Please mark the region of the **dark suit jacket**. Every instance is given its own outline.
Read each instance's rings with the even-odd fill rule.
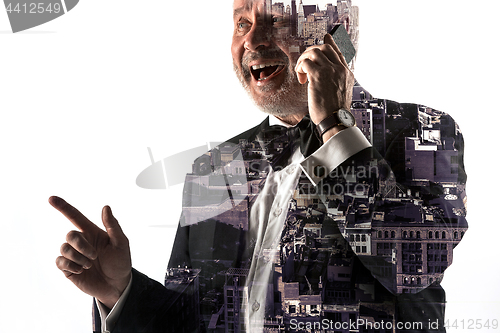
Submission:
[[[440,323],[437,330],[425,326],[418,331],[443,331],[445,293],[439,284],[443,271],[451,262],[451,249],[460,241],[466,228],[464,201],[463,140],[453,121],[448,115],[414,105],[376,100],[379,104],[360,101],[353,103],[353,111],[362,130],[372,127],[371,137],[385,158],[374,148],[366,148],[337,167],[340,172],[331,172],[317,187],[322,187],[347,182],[342,175],[350,167],[376,165],[375,172],[357,176],[356,183],[369,185],[371,201],[362,203],[368,210],[362,213],[360,209],[350,211],[356,199],[351,202],[327,202],[322,204],[343,211],[346,217],[346,224],[358,222],[369,216],[371,223],[371,255],[361,254],[354,236],[350,240],[348,231],[337,232],[347,238],[352,256],[352,276],[349,287],[352,291],[349,302],[359,304],[358,318],[363,315],[380,315],[371,304],[392,304],[388,315],[395,321],[404,322]],[[195,162],[194,172],[186,183],[184,193],[184,212],[179,225],[169,264],[170,269],[187,269],[197,277],[188,281],[196,287],[179,288],[179,275],[166,276],[166,288],[134,269],[132,289],[113,332],[182,332],[209,331],[211,314],[216,314],[223,304],[224,276],[220,273],[230,268],[248,268],[253,249],[248,232],[248,213],[252,200],[251,190],[241,195],[234,193],[243,179],[254,185],[259,184],[256,170],[268,168],[273,162],[267,151],[257,155],[258,145],[249,143],[258,141],[260,134],[268,128],[268,120],[234,138]],[[236,174],[216,179],[224,184],[214,192],[198,184],[222,167],[220,162],[230,154],[233,160],[240,160],[246,171],[239,179]],[[234,208],[206,213],[209,217],[193,223],[192,208],[209,207],[225,202],[230,198]],[[358,295],[360,284],[373,286],[372,301]],[[362,117],[368,111],[371,106],[371,123],[368,127]],[[100,331],[100,319],[94,315],[94,331]],[[274,154],[274,159],[285,150],[277,141],[274,147],[280,154]],[[239,226],[228,225],[227,219],[240,221]],[[199,202],[205,196],[217,198],[210,202]],[[248,164],[255,159],[262,161],[257,167]],[[193,313],[193,305],[202,309],[200,313]],[[380,104],[385,110],[385,114],[379,115]],[[448,173],[440,175],[440,169],[449,169]],[[428,174],[434,179],[419,178]],[[389,274],[380,267],[389,267]],[[328,219],[325,215],[321,220],[323,224]],[[191,318],[186,318],[186,313],[192,313]],[[433,161],[434,165],[429,168],[428,162]]]

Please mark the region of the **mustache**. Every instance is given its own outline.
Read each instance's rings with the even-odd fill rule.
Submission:
[[[286,54],[280,49],[264,49],[262,50],[261,50],[249,52],[245,54],[244,55],[242,59],[242,65],[247,68],[248,68],[249,63],[255,60],[264,59],[277,59],[282,60],[286,63],[288,63],[288,58]]]

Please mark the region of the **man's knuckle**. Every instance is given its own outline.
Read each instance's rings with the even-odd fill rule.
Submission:
[[[311,53],[311,56],[315,59],[316,59],[323,53],[321,49],[319,48],[314,48]]]
[[[327,44],[324,44],[320,46],[321,51],[324,52],[329,52],[333,51],[333,49],[331,45]]]
[[[56,258],[56,265],[60,270],[64,270],[68,267],[69,263],[69,260],[62,256],[60,256]]]
[[[68,233],[66,237],[66,239],[69,243],[70,242],[77,241],[75,240],[79,237],[79,233],[77,231],[73,230],[69,232]]]
[[[65,243],[61,245],[60,249],[60,253],[64,256],[70,255],[72,248],[68,243]]]
[[[76,231],[72,231],[68,233],[67,238],[67,242],[71,245],[76,249],[78,250],[83,248],[86,244],[85,240],[83,236],[80,232]]]

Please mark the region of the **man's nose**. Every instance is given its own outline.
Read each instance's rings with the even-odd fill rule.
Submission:
[[[246,36],[244,44],[245,49],[251,51],[255,51],[260,48],[264,48],[270,46],[272,42],[272,27],[270,27],[264,23],[253,24],[252,28]]]

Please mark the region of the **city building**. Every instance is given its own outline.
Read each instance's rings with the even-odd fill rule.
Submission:
[[[166,332],[179,333],[186,333],[198,330],[200,323],[200,309],[199,280],[198,276],[200,272],[200,269],[180,268],[168,268],[165,279],[165,288],[174,291],[168,295],[171,297],[165,302],[170,305],[166,315],[178,323],[172,323],[172,327],[182,327],[182,331],[177,330]]]

